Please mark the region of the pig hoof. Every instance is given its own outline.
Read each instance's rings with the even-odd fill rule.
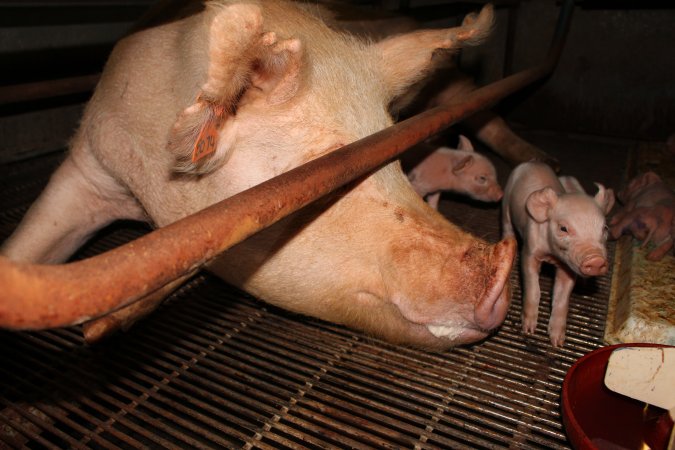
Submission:
[[[564,343],[565,337],[565,328],[564,323],[562,326],[552,327],[549,326],[549,330],[548,330],[551,343],[554,347],[562,347]]]
[[[550,320],[548,327],[548,332],[551,342],[554,347],[562,347],[564,343],[565,338],[566,322],[566,317],[560,318],[553,315]]]
[[[522,327],[522,329],[523,333],[528,334],[535,334],[536,328],[536,322],[534,325],[530,324],[526,324],[524,323]]]
[[[522,329],[523,333],[528,334],[535,334],[537,322],[537,317],[531,318],[522,317]]]
[[[564,346],[565,336],[564,334],[559,336],[553,335],[550,336],[552,346],[558,348]]]

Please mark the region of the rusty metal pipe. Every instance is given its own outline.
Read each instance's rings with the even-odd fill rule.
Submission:
[[[100,78],[101,73],[89,75],[29,83],[5,86],[0,86],[0,105],[16,103],[73,94],[89,92],[94,88]]]
[[[381,167],[411,146],[481,110],[489,108],[502,99],[549,74],[556,64],[562,40],[554,45],[543,63],[471,92],[458,103],[438,106],[305,164],[124,245],[86,260],[60,265],[19,264],[0,256],[0,327],[16,329],[38,329],[72,325],[96,318],[127,305],[161,288],[174,280],[203,266],[224,251],[262,229],[342,186]]]

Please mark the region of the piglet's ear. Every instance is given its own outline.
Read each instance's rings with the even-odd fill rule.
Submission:
[[[471,166],[472,165],[474,161],[474,157],[471,155],[467,155],[459,160],[453,167],[452,172],[456,174]]]
[[[564,189],[566,193],[579,194],[584,194],[585,191],[578,180],[574,177],[570,176],[560,176],[558,178]]]
[[[602,184],[596,183],[594,184],[598,187],[598,191],[594,197],[595,201],[601,209],[606,216],[609,213],[614,205],[615,201],[615,197],[614,193],[612,189],[606,189]]]
[[[446,29],[424,30],[391,37],[374,44],[374,50],[381,55],[380,69],[385,87],[391,100],[406,92],[409,86],[425,77],[433,69],[432,58],[435,51],[443,49],[456,51],[463,46],[479,44],[488,36],[491,30],[494,18],[493,7],[487,4],[478,15],[472,13],[466,17],[460,27]]]
[[[558,195],[552,188],[547,187],[540,190],[533,192],[528,198],[526,202],[526,208],[529,214],[536,222],[541,223],[545,222],[549,219],[551,211],[558,201]]]
[[[642,178],[645,185],[656,183],[661,181],[661,179],[658,174],[652,171],[648,171],[642,175]]]
[[[458,148],[456,149],[469,152],[473,152],[474,148],[471,142],[467,137],[463,135],[459,135],[459,139]]]

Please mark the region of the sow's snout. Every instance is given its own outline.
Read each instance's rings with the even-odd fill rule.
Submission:
[[[494,246],[489,268],[490,272],[488,275],[486,282],[487,289],[482,297],[475,306],[474,315],[475,322],[478,327],[484,330],[491,330],[499,326],[504,321],[510,305],[511,295],[510,285],[508,281],[514,260],[517,248],[517,244],[515,238],[508,238],[503,240]]]
[[[399,282],[393,299],[403,316],[409,321],[425,327],[428,332],[436,338],[435,346],[446,347],[474,342],[484,338],[502,323],[510,306],[511,294],[509,279],[517,248],[516,239],[508,238],[494,245],[478,241],[473,238],[451,248],[447,244],[442,253],[436,248],[436,253],[420,252],[426,255],[426,264],[420,259],[415,258],[417,276],[414,290],[410,290],[410,282]],[[398,280],[406,280],[400,272]],[[426,267],[426,271],[420,272],[419,267]],[[435,246],[442,247],[441,242],[437,241]],[[444,259],[439,265],[437,259]],[[412,271],[412,263],[407,267]]]

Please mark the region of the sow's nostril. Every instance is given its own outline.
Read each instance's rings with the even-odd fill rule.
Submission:
[[[584,275],[593,276],[603,275],[607,272],[608,268],[608,264],[606,259],[599,256],[588,258],[582,263],[581,270]]]

